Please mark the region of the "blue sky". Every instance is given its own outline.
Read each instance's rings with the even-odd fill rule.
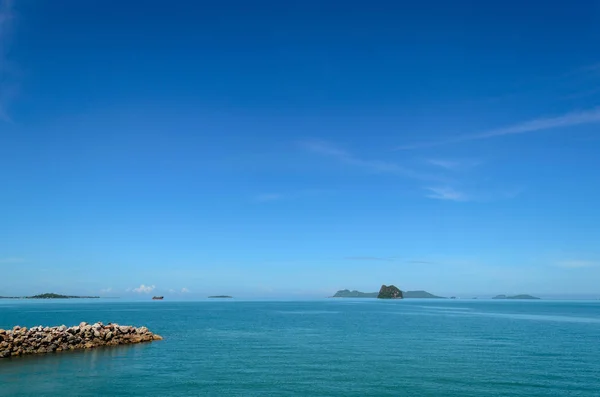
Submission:
[[[444,294],[540,293],[600,294],[600,155],[600,5],[594,1],[567,3],[444,1],[414,2],[262,1],[184,2],[65,1],[1,0],[0,27],[0,295],[28,294],[48,291],[144,298],[153,294],[192,298],[221,293],[252,297],[322,297],[344,288],[374,291],[383,283]]]

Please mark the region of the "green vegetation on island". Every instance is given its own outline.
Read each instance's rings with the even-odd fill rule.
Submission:
[[[0,297],[0,299],[97,299],[101,297],[97,296],[76,296],[64,295],[53,293],[46,293],[38,295],[21,297]]]
[[[379,299],[402,299],[403,297],[402,291],[393,285],[388,286],[384,285],[382,285],[382,286],[377,297]]]
[[[493,299],[499,299],[499,300],[503,299],[507,299],[526,300],[538,300],[541,298],[525,294],[521,294],[512,296],[502,295],[498,295],[492,298]]]
[[[217,295],[213,296],[209,296],[208,298],[213,298],[226,299],[233,298],[232,296],[224,295]]]
[[[76,296],[64,295],[53,293],[45,293],[43,294],[36,295],[29,297],[26,298],[31,299],[89,299],[91,298],[96,299],[100,297],[98,296]]]

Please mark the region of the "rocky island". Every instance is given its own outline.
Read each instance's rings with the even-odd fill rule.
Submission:
[[[393,285],[388,286],[384,285],[382,285],[382,286],[377,297],[379,299],[402,299],[403,297],[402,291]]]
[[[352,290],[344,289],[336,292],[333,296],[333,298],[377,298],[379,294],[378,292],[361,292],[356,290]],[[420,290],[414,291],[402,291],[402,295],[404,299],[446,299],[446,298],[432,294],[426,291]]]
[[[87,349],[103,346],[113,346],[162,340],[162,337],[149,331],[146,327],[137,327],[120,325],[111,323],[104,325],[99,322],[91,325],[82,321],[78,326],[68,327],[64,325],[57,327],[44,327],[40,326],[29,328],[16,326],[11,330],[0,329],[0,359],[15,356],[66,351],[70,350]]]
[[[511,296],[503,295],[498,295],[492,298],[493,299],[507,299],[526,300],[538,300],[541,298],[526,294],[520,294],[518,295]]]
[[[217,295],[213,296],[209,296],[208,298],[221,299],[229,299],[233,298],[232,296],[224,295]]]

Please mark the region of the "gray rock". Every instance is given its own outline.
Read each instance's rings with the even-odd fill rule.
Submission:
[[[0,358],[30,354],[65,351],[86,348],[93,348],[101,346],[113,346],[124,344],[146,342],[163,339],[159,335],[155,335],[145,327],[120,326],[116,324],[109,324],[105,327],[101,322],[90,325],[82,322],[79,326],[69,327],[63,325],[56,327],[33,327],[28,330],[26,327],[15,326],[12,330],[0,330]]]

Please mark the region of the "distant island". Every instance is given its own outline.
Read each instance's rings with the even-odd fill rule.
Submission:
[[[333,298],[376,298],[378,294],[378,292],[367,293],[354,290],[351,291],[347,289],[343,289],[345,290],[340,290],[336,292],[333,296]]]
[[[503,299],[507,299],[526,300],[538,300],[541,298],[525,294],[521,294],[512,296],[502,295],[498,295],[492,298],[493,299],[499,299],[499,300]]]
[[[38,295],[21,297],[5,297],[1,296],[0,299],[99,299],[99,296],[78,296],[64,295],[53,293],[46,293]]]
[[[232,296],[224,295],[216,295],[214,296],[210,296],[207,298],[213,298],[224,299],[228,299],[233,298]]]
[[[403,292],[404,296],[404,298],[408,298],[408,299],[412,298],[421,299],[446,299],[445,297],[437,296],[426,291],[422,290],[418,290],[414,291],[407,291]]]
[[[377,298],[379,292],[361,292],[356,290],[352,290],[344,289],[336,292],[333,296],[333,298]],[[420,290],[414,291],[402,291],[403,298],[408,299],[446,299],[443,297],[434,295],[426,291]]]
[[[382,285],[382,286],[377,297],[377,299],[403,299],[403,296],[402,291],[395,286],[393,285],[388,286],[384,285]]]

